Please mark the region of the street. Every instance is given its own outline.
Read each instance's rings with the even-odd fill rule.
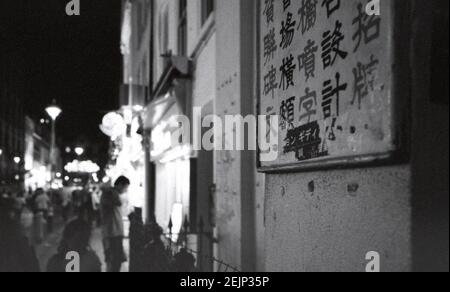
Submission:
[[[40,265],[40,270],[43,272],[47,270],[47,264],[51,257],[57,254],[58,249],[63,233],[65,227],[62,219],[60,216],[56,216],[55,221],[54,232],[47,234],[42,242],[37,243],[33,235],[33,214],[27,209],[23,212],[21,221],[23,230],[25,234],[35,248],[36,255]],[[102,263],[102,271],[106,273],[106,269],[101,229],[99,228],[94,228],[92,232],[91,243],[91,248],[99,257]],[[124,239],[124,247],[127,254],[129,253],[129,239]],[[125,263],[122,267],[121,272],[128,272],[128,263]]]

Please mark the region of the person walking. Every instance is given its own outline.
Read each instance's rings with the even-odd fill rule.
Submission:
[[[101,199],[102,229],[106,263],[108,272],[120,272],[122,264],[127,261],[123,246],[124,230],[121,195],[126,194],[130,185],[129,179],[121,175],[116,181],[113,188],[108,189],[103,192]]]
[[[37,213],[41,212],[44,216],[46,219],[49,208],[51,201],[49,197],[46,192],[42,189],[37,189],[36,192],[34,200],[34,204],[36,212]]]
[[[20,192],[17,193],[13,196],[14,202],[15,219],[19,222],[21,221],[23,211],[25,207],[26,203],[23,192],[18,191]]]
[[[91,197],[92,203],[92,207],[94,215],[93,215],[96,222],[96,226],[99,227],[101,226],[101,222],[100,205],[101,200],[102,192],[98,186],[95,186],[93,189]]]
[[[145,227],[146,231],[146,235],[149,236],[143,252],[143,264],[144,272],[172,272],[171,261],[170,257],[167,253],[165,246],[161,238],[163,234],[163,230],[155,221]]]
[[[61,200],[62,216],[65,224],[66,223],[69,221],[71,207],[72,197],[70,192],[66,190],[63,190],[61,193]]]
[[[9,198],[0,198],[0,272],[40,272],[39,264],[34,250],[30,244],[28,239],[24,236],[19,223],[15,218],[14,201]]]

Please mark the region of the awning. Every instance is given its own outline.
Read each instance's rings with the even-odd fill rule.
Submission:
[[[155,127],[167,112],[174,104],[178,104],[183,105],[185,101],[182,100],[186,97],[178,96],[171,92],[176,92],[174,84],[177,79],[189,80],[191,78],[192,66],[192,62],[189,58],[181,56],[166,56],[167,66],[158,83],[152,95],[155,99],[154,101],[147,105],[144,116],[144,130],[152,129]]]
[[[146,130],[154,128],[164,116],[167,112],[176,102],[176,97],[170,94],[166,94],[166,96],[160,98],[152,102],[146,107],[144,115],[144,129]]]

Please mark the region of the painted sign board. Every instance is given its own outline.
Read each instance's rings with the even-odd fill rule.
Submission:
[[[278,131],[278,145],[273,146],[278,153],[278,158],[274,161],[260,161],[260,170],[270,170],[314,167],[327,164],[345,164],[347,160],[360,161],[382,159],[397,150],[395,125],[394,55],[394,1],[380,1],[380,15],[368,13],[367,6],[371,1],[361,0],[261,0],[259,10],[259,58],[258,62],[259,92],[260,98],[258,112],[263,115],[279,115],[279,125],[266,128]]]

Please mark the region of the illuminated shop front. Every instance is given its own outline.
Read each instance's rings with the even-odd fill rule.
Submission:
[[[177,116],[182,114],[179,104],[175,102],[174,98],[168,95],[157,103],[150,106],[148,111],[153,111],[152,118],[155,123],[151,135],[151,149],[150,153],[151,161],[155,167],[155,187],[154,191],[155,215],[157,223],[164,228],[165,231],[169,232],[168,227],[171,222],[172,226],[173,240],[178,240],[178,235],[182,230],[185,218],[189,218],[190,212],[191,172],[193,153],[192,148],[190,144],[172,143],[172,137],[175,129],[171,127],[171,122]]]
[[[51,181],[51,171],[49,165],[49,159],[50,153],[49,144],[43,135],[42,131],[30,117],[25,117],[25,139],[24,164],[25,173],[24,178],[24,186],[26,191],[34,191],[38,188],[42,188],[44,189],[48,187]]]
[[[142,142],[143,138],[138,132],[140,125],[138,116],[131,112],[130,124],[127,123],[127,113],[123,112],[115,112],[107,114],[104,118],[100,129],[107,135],[111,137],[110,160],[105,170],[106,176],[102,182],[111,184],[120,176],[125,176],[129,178],[131,183],[127,197],[125,200],[127,203],[125,214],[127,214],[135,208],[144,208],[145,194],[145,175],[144,166],[145,160]]]

